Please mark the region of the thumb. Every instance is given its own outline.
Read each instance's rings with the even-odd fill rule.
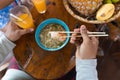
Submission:
[[[90,40],[88,34],[87,33],[87,29],[85,25],[82,25],[80,28],[81,35],[83,39],[84,42],[85,40],[85,42]]]
[[[22,35],[33,32],[35,30],[32,28],[28,28],[30,29],[26,29],[20,30],[20,34]]]

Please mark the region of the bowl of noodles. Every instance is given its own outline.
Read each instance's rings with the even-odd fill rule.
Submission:
[[[51,19],[48,19],[42,22],[37,28],[35,34],[35,39],[39,47],[45,50],[50,51],[56,51],[61,49],[66,46],[69,41],[69,37],[60,38],[57,34],[57,38],[52,38],[50,32],[53,31],[69,31],[69,27],[66,25],[67,24],[62,21],[62,20],[54,18],[49,18]],[[70,34],[69,33],[65,33],[66,36],[70,36]]]

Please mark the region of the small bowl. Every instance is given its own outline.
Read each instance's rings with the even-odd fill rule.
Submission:
[[[46,26],[50,24],[55,23],[61,25],[65,30],[66,31],[70,31],[68,26],[61,20],[54,18],[50,18],[52,19],[48,19],[42,22],[37,28],[35,34],[35,39],[37,43],[39,46],[40,47],[45,50],[50,51],[56,51],[62,49],[69,41],[69,37],[67,37],[63,44],[59,47],[57,48],[48,48],[46,47],[42,44],[39,36],[42,29]],[[69,32],[67,35],[68,36],[70,36]]]

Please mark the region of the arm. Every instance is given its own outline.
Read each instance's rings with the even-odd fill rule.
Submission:
[[[89,38],[87,34],[87,30],[85,26],[81,26],[81,28],[79,29],[75,29],[74,32],[78,32],[76,33],[80,32],[82,36],[83,40],[83,41],[81,44],[80,42],[77,38],[76,40],[77,37],[75,36],[78,34],[74,33],[76,34],[72,34],[72,37],[70,42],[76,44],[77,49],[76,52],[76,69],[77,73],[76,80],[98,80],[97,75],[96,67],[97,63],[97,60],[95,59],[96,57],[98,47],[98,43],[99,43],[97,38],[93,37]]]
[[[77,73],[76,80],[98,80],[97,75],[96,64],[97,66],[97,61],[98,60],[94,59],[89,60],[91,59],[87,60],[82,60],[77,58],[76,61],[76,69]]]
[[[13,52],[9,52],[9,53],[5,58],[3,62],[2,60],[2,64],[1,62],[0,67],[10,62],[10,61],[13,57],[13,55],[14,57]]]
[[[0,63],[3,61],[8,54],[8,53],[12,52],[12,51],[15,46],[15,44],[13,42],[17,40],[23,35],[34,31],[35,30],[31,28],[29,29],[21,29],[16,25],[11,22],[10,22],[2,29],[0,30],[5,33],[1,35],[0,38]]]
[[[0,9],[2,9],[7,6],[15,0],[0,0]]]
[[[0,38],[0,64],[8,54],[8,53],[12,51],[15,46],[15,44],[8,40],[6,36],[3,34]]]

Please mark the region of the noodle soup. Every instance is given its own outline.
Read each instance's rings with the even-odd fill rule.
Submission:
[[[49,48],[57,48],[63,45],[66,39],[66,37],[64,41],[63,39],[62,41],[55,38],[51,38],[51,35],[48,33],[51,31],[65,31],[65,30],[62,26],[58,24],[52,23],[53,24],[49,24],[42,29],[40,35],[39,35],[41,43],[46,47]]]

